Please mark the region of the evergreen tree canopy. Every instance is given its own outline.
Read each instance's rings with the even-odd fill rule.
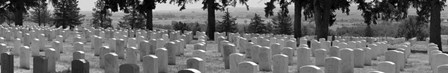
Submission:
[[[101,9],[104,8],[105,4],[105,0],[98,0],[94,3],[96,3],[95,8],[93,8],[94,13],[92,13],[93,18],[92,19],[92,23],[90,23],[94,26],[92,27],[99,28],[97,27],[106,28],[112,27],[112,19],[110,18],[112,15],[111,11],[109,10],[105,10]]]
[[[48,24],[50,23],[52,19],[51,16],[50,11],[49,11],[47,6],[48,4],[43,0],[39,2],[39,6],[33,7],[34,10],[29,13],[31,13],[31,17],[30,17],[32,22],[37,23],[38,23],[39,26]]]
[[[56,27],[60,27],[67,28],[67,27],[74,28],[74,27],[79,25],[82,24],[82,18],[86,16],[79,13],[80,8],[78,6],[78,1],[76,0],[61,0],[57,3],[53,3],[54,8],[55,6],[54,15],[54,25],[55,23]]]
[[[145,29],[144,23],[145,25],[145,19],[142,15],[135,12],[130,12],[132,13],[127,13],[126,15],[121,18],[121,20],[122,20],[124,21],[119,21],[119,22],[118,26],[125,29]]]
[[[260,16],[257,14],[255,14],[254,18],[251,19],[249,26],[249,31],[252,33],[263,33],[263,34],[271,32],[270,27],[271,29],[271,27],[264,23],[264,19],[263,21]]]
[[[27,9],[28,10],[32,7],[40,6],[39,5],[39,1],[41,0],[0,0],[0,13],[5,13],[10,12],[14,13],[15,17],[14,15],[15,24],[18,25],[23,25],[23,22],[24,14],[27,13]]]
[[[291,29],[292,24],[291,22],[291,18],[287,13],[285,10],[280,10],[274,18],[272,18],[272,23],[275,30],[275,33],[278,34],[283,34],[290,35],[292,32],[292,27]]]
[[[235,21],[238,19],[232,17],[229,12],[228,9],[225,13],[225,14],[222,18],[223,20],[222,21],[218,21],[218,25],[216,27],[217,31],[220,32],[237,32],[238,28],[237,30],[237,25]]]

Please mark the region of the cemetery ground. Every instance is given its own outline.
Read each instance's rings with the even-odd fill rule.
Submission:
[[[230,73],[230,69],[225,69],[223,59],[220,55],[221,55],[217,50],[217,44],[214,42],[208,41],[207,44],[206,58],[205,59],[206,73]],[[404,71],[399,72],[401,73],[432,73],[428,60],[428,55],[425,53],[412,53],[407,60]],[[64,42],[64,51],[61,55],[60,59],[56,62],[56,70],[59,73],[70,73],[68,72],[62,72],[68,70],[69,70],[71,66],[72,56],[73,49],[71,43],[66,43],[72,41],[70,40]],[[193,44],[187,44],[184,55],[176,57],[177,58],[176,65],[169,65],[168,68],[169,68],[168,73],[175,73],[180,70],[186,69],[186,60],[192,56],[193,48]],[[90,47],[91,43],[90,42],[84,45],[84,50],[86,51],[85,55],[85,59],[87,59],[90,64],[90,73],[104,73],[103,69],[99,67],[99,57],[93,55],[93,51]],[[382,57],[378,57],[378,59],[372,61],[373,65],[371,66],[364,66],[364,68],[354,68],[355,73],[366,73],[370,71],[374,71],[376,68],[376,64],[381,61],[384,61],[384,56]],[[19,67],[19,57],[14,55],[14,73],[32,73],[33,67],[29,69],[24,69]],[[297,69],[295,62],[296,62],[296,58],[294,56],[294,65],[289,65],[289,73],[296,73]],[[421,44],[416,44],[415,46],[422,48],[427,45]],[[127,62],[122,59],[118,63],[123,64]],[[142,70],[142,64],[143,63],[139,62],[140,70]],[[273,73],[271,72],[267,72],[261,71],[258,73]],[[51,45],[47,43],[46,48],[51,47]],[[193,40],[192,43],[196,43]],[[7,44],[13,44],[12,42]],[[7,47],[13,47],[12,45]],[[45,52],[39,52],[42,54]],[[323,69],[325,67],[319,67]],[[32,60],[31,65],[33,65]]]

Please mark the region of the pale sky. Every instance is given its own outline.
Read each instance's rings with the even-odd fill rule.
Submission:
[[[94,4],[96,0],[79,0],[79,4],[78,5],[81,9],[81,11],[92,11],[92,7],[93,8],[95,4]],[[178,5],[168,4],[157,4],[155,11],[156,9],[156,11],[161,10],[177,10],[181,7],[176,6]],[[248,5],[251,7],[265,7],[264,3],[270,0],[249,0]],[[203,7],[202,2],[202,0],[199,0],[201,1],[191,4],[187,4],[186,9],[199,9]],[[240,4],[237,4],[237,7],[245,7]],[[49,7],[51,7],[50,5]]]

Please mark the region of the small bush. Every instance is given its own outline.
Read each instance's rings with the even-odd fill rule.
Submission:
[[[428,33],[430,33],[426,30],[428,30],[428,26],[422,21],[419,21],[417,16],[410,16],[400,24],[398,28],[397,37],[405,37],[406,39],[410,39],[416,37],[418,41],[419,40],[425,40],[426,37],[428,37]]]

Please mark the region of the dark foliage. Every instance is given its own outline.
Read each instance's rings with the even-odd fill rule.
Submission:
[[[108,28],[112,27],[112,19],[110,18],[112,15],[111,11],[109,10],[103,10],[102,8],[106,7],[105,6],[105,0],[98,0],[94,3],[96,4],[95,7],[96,8],[93,8],[94,13],[92,13],[93,18],[90,20],[92,20],[91,25],[96,28]]]
[[[55,6],[54,15],[54,23],[56,27],[68,28],[66,27],[74,28],[76,26],[81,25],[83,20],[82,18],[86,16],[79,13],[80,8],[78,6],[78,1],[76,0],[60,0],[62,1],[58,1],[58,3],[53,3],[54,8]]]
[[[222,17],[223,20],[222,21],[218,21],[218,25],[215,27],[218,33],[219,32],[230,32],[234,33],[238,31],[237,27],[237,23],[235,22],[237,19],[231,16],[228,10],[224,13],[226,14],[223,16]]]
[[[39,6],[33,7],[33,10],[35,10],[30,12],[31,16],[31,18],[30,16],[32,22],[37,23],[38,23],[39,26],[43,25],[47,25],[47,24],[51,23],[52,20],[50,12],[48,9],[47,4],[46,2],[42,2],[45,0],[43,0],[39,2]]]
[[[397,36],[400,37],[405,37],[406,39],[410,39],[416,37],[418,41],[419,40],[425,40],[426,37],[428,37],[427,30],[428,28],[426,24],[422,21],[418,21],[418,17],[416,16],[410,16],[400,24],[398,29]]]
[[[279,34],[284,34],[288,35],[292,34],[292,30],[294,30],[290,27],[292,26],[291,22],[291,18],[284,10],[280,10],[274,18],[272,18],[272,22],[274,30],[274,33]]]
[[[264,34],[271,32],[271,29],[272,27],[265,23],[264,22],[258,14],[254,14],[256,15],[252,18],[248,27],[248,31],[251,33],[255,33]]]

